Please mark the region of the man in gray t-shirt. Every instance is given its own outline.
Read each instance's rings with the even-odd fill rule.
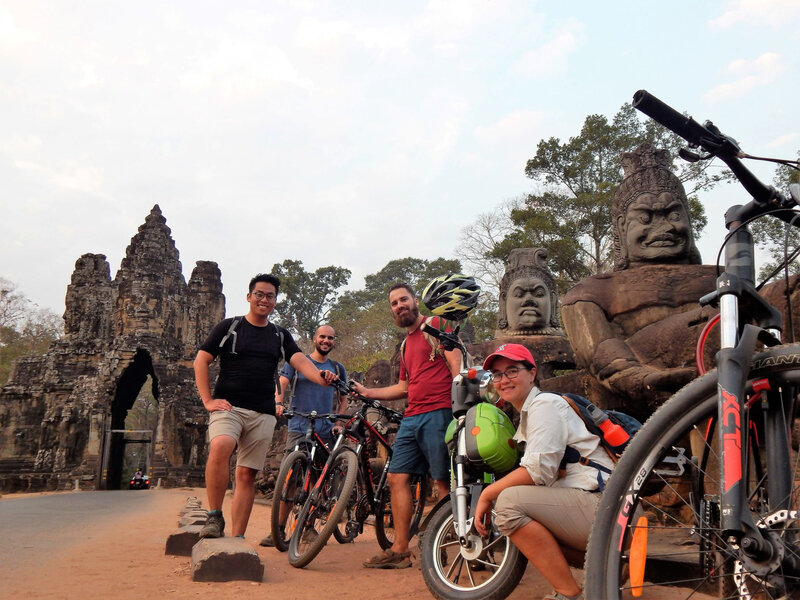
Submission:
[[[319,414],[344,413],[347,406],[347,399],[336,392],[334,388],[323,386],[309,379],[287,362],[280,371],[280,387],[281,393],[276,395],[276,414],[281,415],[284,408],[307,413],[315,411]],[[335,345],[335,331],[330,325],[322,325],[316,331],[313,338],[315,349],[308,357],[318,370],[334,372],[341,381],[347,382],[347,375],[343,365],[327,357]],[[305,435],[309,420],[299,415],[294,415],[289,421],[285,449],[288,454]],[[333,441],[332,423],[328,420],[320,419],[315,421],[315,430],[327,445]],[[290,506],[281,502],[279,520],[283,526],[287,522]],[[261,540],[260,545],[271,547],[275,545],[271,534]],[[285,397],[289,389],[293,390],[290,406],[285,406]]]

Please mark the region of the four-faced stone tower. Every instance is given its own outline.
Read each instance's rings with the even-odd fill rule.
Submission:
[[[165,485],[202,485],[205,456],[206,413],[196,395],[191,364],[198,346],[213,325],[224,317],[225,307],[220,272],[215,262],[198,261],[187,284],[183,276],[179,253],[159,207],[155,205],[132,240],[114,280],[104,254],[85,254],[78,259],[66,294],[65,335],[42,356],[24,358],[17,362],[0,396],[0,491],[56,489],[74,486],[76,479],[83,488],[114,489],[130,474],[122,472],[126,444],[134,441],[147,447],[147,461],[155,479],[161,478]],[[158,412],[147,429],[125,433],[126,417],[147,381]]]

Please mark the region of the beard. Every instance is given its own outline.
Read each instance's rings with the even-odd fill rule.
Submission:
[[[333,348],[331,347],[323,347],[319,345],[315,344],[316,351],[321,355],[326,357]]]
[[[394,317],[395,324],[399,327],[409,327],[415,323],[419,315],[419,309],[415,306],[411,306],[407,312],[403,312],[399,314],[395,314]]]

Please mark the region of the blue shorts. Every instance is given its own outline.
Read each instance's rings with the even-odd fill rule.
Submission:
[[[450,481],[450,463],[448,450],[444,440],[446,430],[452,419],[451,409],[440,409],[434,411],[403,418],[393,445],[393,452],[389,472],[424,475],[429,472],[433,480]]]

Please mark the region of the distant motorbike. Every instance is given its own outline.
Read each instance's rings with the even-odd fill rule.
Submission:
[[[149,489],[150,485],[150,481],[149,477],[143,476],[140,478],[131,478],[129,486],[129,489],[133,490],[134,489]]]

